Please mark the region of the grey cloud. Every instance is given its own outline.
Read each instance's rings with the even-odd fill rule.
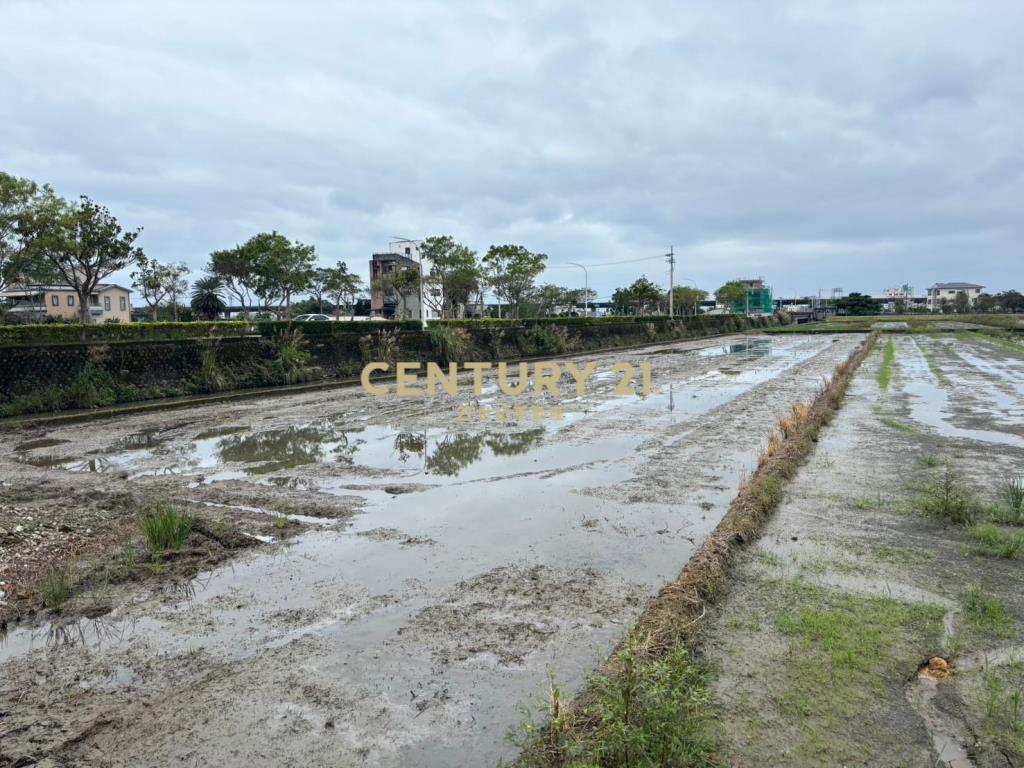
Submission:
[[[0,169],[51,182],[65,195],[88,194],[109,204],[128,226],[145,225],[144,246],[156,258],[183,259],[199,270],[210,252],[272,227],[317,246],[325,262],[343,258],[360,267],[392,235],[416,236],[449,232],[479,248],[516,238],[558,262],[601,263],[661,254],[673,242],[692,277],[711,288],[742,271],[762,274],[787,291],[812,291],[823,285],[876,292],[889,283],[965,279],[998,288],[1024,287],[1024,267],[1019,256],[1024,122],[1020,109],[1024,12],[1014,4],[853,2],[617,3],[602,1],[463,3],[387,0],[370,5],[320,2],[147,3],[18,0],[6,3],[0,61]],[[604,295],[641,272],[665,282],[661,261],[592,269],[592,280]],[[573,270],[552,270],[544,279],[570,281]]]

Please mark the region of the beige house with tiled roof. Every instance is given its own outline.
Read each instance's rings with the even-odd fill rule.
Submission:
[[[80,316],[77,293],[68,285],[29,285],[12,287],[0,294],[0,299],[6,311],[29,320],[41,321],[46,317],[63,319],[71,321],[78,320]],[[100,284],[89,298],[89,311],[94,323],[100,323],[113,320],[126,323],[131,321],[131,291],[115,284]]]

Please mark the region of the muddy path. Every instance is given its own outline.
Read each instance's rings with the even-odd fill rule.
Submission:
[[[1019,703],[1024,697],[1024,560],[980,549],[975,533],[993,524],[1010,538],[1024,532],[1023,527],[991,522],[1008,513],[1001,493],[1008,479],[1024,475],[1024,356],[983,341],[921,335],[894,337],[893,377],[887,390],[877,380],[883,345],[862,366],[834,423],[823,432],[814,455],[787,488],[785,499],[760,540],[741,558],[731,592],[710,617],[703,654],[718,672],[715,685],[726,762],[736,765],[823,766],[1024,766],[1024,718]],[[935,514],[936,501],[948,486],[953,497],[968,500],[977,528]]]
[[[179,593],[138,588],[101,617],[14,627],[0,647],[0,762],[47,758],[80,765],[488,765],[512,754],[504,734],[519,718],[518,707],[544,693],[549,667],[572,689],[582,680],[662,584],[669,582],[726,510],[743,472],[750,469],[771,425],[796,399],[810,400],[831,370],[864,337],[731,337],[594,356],[598,372],[585,396],[577,396],[566,379],[560,398],[561,420],[458,421],[459,398],[373,398],[356,390],[339,390],[8,433],[0,450],[0,524],[13,533],[3,543],[4,565],[24,549],[12,516],[45,528],[48,519],[72,517],[66,499],[122,493],[120,503],[96,503],[124,524],[140,499],[157,495],[258,520],[273,511],[289,515],[305,527],[285,543],[264,535],[265,543],[186,583]],[[650,362],[656,393],[645,398],[613,396],[612,361]],[[477,405],[513,405],[489,378]]]

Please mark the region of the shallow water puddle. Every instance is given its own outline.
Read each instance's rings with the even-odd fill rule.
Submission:
[[[938,382],[928,366],[927,361],[916,339],[912,339],[909,344],[902,344],[897,358],[900,366],[905,367],[910,375],[903,380],[902,390],[910,396],[911,419],[939,432],[943,436],[1024,448],[1024,437],[1012,433],[993,430],[971,429],[957,426],[953,423],[954,415],[949,392]],[[1000,421],[1013,419],[993,402],[992,411],[1000,414]],[[963,385],[974,387],[976,382],[972,381]]]

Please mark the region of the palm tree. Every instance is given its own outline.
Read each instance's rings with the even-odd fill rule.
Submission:
[[[221,279],[216,276],[208,276],[199,279],[194,283],[191,299],[191,307],[197,316],[203,317],[209,320],[215,320],[227,307],[221,295],[222,287]]]

